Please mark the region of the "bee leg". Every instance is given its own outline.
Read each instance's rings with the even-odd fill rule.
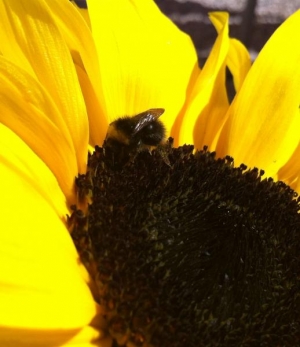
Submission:
[[[173,146],[173,138],[170,137],[166,142],[159,144],[156,148],[156,149],[161,156],[166,165],[168,165],[169,167],[173,167],[172,166],[169,159],[169,152],[170,150]]]

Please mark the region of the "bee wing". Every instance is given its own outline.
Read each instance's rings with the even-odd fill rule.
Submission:
[[[137,115],[136,117],[139,119],[136,125],[132,134],[133,137],[136,134],[146,126],[150,123],[154,121],[158,118],[163,114],[165,110],[162,108],[153,108],[155,109],[150,109],[144,112]]]

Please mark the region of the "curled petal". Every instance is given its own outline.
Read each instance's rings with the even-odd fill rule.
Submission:
[[[90,135],[89,145],[93,146],[98,145],[102,145],[104,139],[108,128],[108,122],[106,117],[100,116],[104,114],[101,110],[102,108],[99,102],[100,99],[98,97],[97,92],[91,83],[91,81],[86,71],[79,66],[75,65],[85,101],[87,112],[89,117],[89,121]]]
[[[231,38],[230,41],[230,46],[227,58],[227,65],[232,74],[233,78],[234,85],[236,92],[239,92],[249,70],[251,66],[251,61],[249,53],[244,45],[239,41],[235,39]]]
[[[203,69],[198,75],[192,91],[188,98],[184,109],[181,115],[182,119],[182,124],[178,125],[178,118],[176,121],[174,129],[173,127],[172,135],[179,140],[179,144],[188,143],[193,143],[196,148],[202,148],[203,145],[208,145],[211,150],[214,145],[215,139],[219,127],[222,125],[222,120],[229,106],[227,98],[225,82],[225,64],[227,55],[229,48],[228,25],[228,13],[216,12],[209,15],[219,34],[206,63]],[[179,129],[179,133],[176,137],[176,135]]]

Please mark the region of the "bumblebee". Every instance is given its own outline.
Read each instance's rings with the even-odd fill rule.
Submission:
[[[127,162],[134,158],[139,152],[148,150],[161,144],[165,138],[166,131],[164,125],[158,118],[163,114],[165,110],[161,108],[153,108],[132,117],[126,116],[119,118],[110,124],[107,133],[103,147],[105,148],[106,155],[110,157],[112,162],[111,164],[115,167],[122,167]]]

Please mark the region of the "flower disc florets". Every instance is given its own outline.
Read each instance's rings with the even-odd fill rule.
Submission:
[[[88,210],[88,231],[81,234],[78,228],[73,231],[73,235],[85,235],[89,242],[80,242],[78,236],[76,243],[84,262],[90,267],[91,258],[96,265],[94,276],[97,281],[99,301],[104,310],[110,334],[119,346],[187,347],[216,346],[294,346],[300,343],[300,292],[299,269],[300,229],[299,200],[296,193],[283,183],[261,178],[263,172],[256,169],[247,170],[245,165],[235,168],[232,158],[217,159],[206,148],[193,154],[193,146],[174,148],[167,146],[163,149],[140,153],[121,169],[114,169],[111,158],[104,148],[97,147],[89,160],[89,172],[86,180],[92,184],[93,201]]]

